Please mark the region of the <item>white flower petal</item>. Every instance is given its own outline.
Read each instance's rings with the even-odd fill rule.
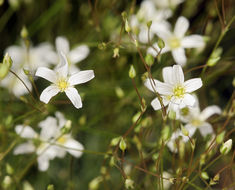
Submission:
[[[182,38],[185,34],[189,27],[189,22],[185,17],[181,16],[177,19],[174,30],[174,33],[177,37]]]
[[[155,79],[154,78],[154,82],[150,79],[146,79],[145,84],[146,87],[150,90],[154,92],[156,91],[161,94],[166,95],[171,95],[172,93],[172,86],[170,84],[164,83],[161,82]]]
[[[26,154],[31,153],[35,151],[35,145],[34,147],[33,143],[29,142],[25,143],[23,143],[15,147],[13,153],[15,155],[22,154]]]
[[[187,131],[188,129],[189,135],[189,137],[192,137],[194,134],[197,128],[190,124],[187,124],[184,126]]]
[[[194,78],[189,80],[188,80],[184,82],[184,86],[185,88],[187,93],[190,93],[198,89],[202,86],[202,82],[201,78]]]
[[[183,48],[176,48],[178,49],[173,49],[172,51],[172,55],[176,63],[182,66],[184,66],[186,64],[187,60],[186,55],[185,57],[185,52]]]
[[[202,111],[200,115],[200,118],[204,121],[210,117],[215,114],[221,114],[221,110],[218,106],[214,105],[210,106],[209,106]]]
[[[36,137],[37,135],[37,133],[29,126],[19,125],[18,124],[15,128],[16,133],[22,137],[24,138],[28,138],[31,139]]]
[[[187,36],[182,39],[181,43],[182,47],[187,48],[196,48],[203,47],[205,44],[202,36],[198,35],[189,35],[191,36]]]
[[[165,83],[167,83],[174,84],[173,79],[173,67],[164,67],[162,71],[163,79]]]
[[[66,57],[64,53],[65,52],[60,51],[62,52],[59,52],[60,60],[59,64],[56,69],[55,69],[58,75],[63,78],[67,78],[68,72],[68,62]]]
[[[83,152],[84,148],[82,144],[75,140],[71,138],[69,138],[64,145],[64,146],[68,148],[66,149],[69,153],[75,157],[77,157],[77,158],[81,156],[83,154],[82,150]]]
[[[14,46],[16,45],[8,47],[5,51],[5,53],[9,53],[10,56],[14,64],[12,64],[12,68],[15,69],[19,69],[21,64],[22,64],[23,60],[24,60],[24,56],[26,52],[25,48],[20,46]]]
[[[94,75],[94,71],[92,70],[84,70],[86,71],[81,71],[71,76],[68,81],[70,85],[75,85],[84,83],[89,81],[95,77]]]
[[[58,52],[62,52],[61,51],[65,53],[66,54],[70,53],[69,52],[70,47],[69,49],[69,43],[67,39],[64,37],[57,37],[56,40],[56,48]]]
[[[161,109],[161,105],[159,100],[157,99],[159,98],[157,98],[153,99],[153,101],[151,103],[152,106],[154,110],[158,110]],[[168,105],[169,101],[168,101],[164,98],[162,99],[163,103],[164,106]]]
[[[210,124],[206,122],[204,122],[199,128],[199,130],[202,136],[205,137],[209,134],[213,134],[214,132],[212,127],[211,124]]]
[[[173,68],[173,72],[172,70],[173,75],[172,79],[175,85],[176,84],[183,84],[184,80],[184,74],[181,66],[179,65],[174,65]]]
[[[47,118],[39,123],[39,127],[41,128],[40,134],[40,138],[46,141],[50,139],[51,138],[56,137],[57,133],[61,132],[60,131],[57,125],[57,121],[54,117],[48,116]]]
[[[68,97],[76,108],[78,109],[82,107],[82,103],[80,95],[79,95],[77,90],[75,88],[71,87],[69,87],[65,92]]]
[[[45,67],[39,67],[36,72],[35,75],[36,76],[41,77],[53,83],[57,82],[56,81],[56,73],[52,70]]]
[[[191,95],[189,94],[185,94],[182,100],[186,107],[187,106],[194,106],[195,102],[195,98]]]
[[[78,46],[74,48],[74,49],[70,51],[69,56],[69,60],[70,58],[71,63],[76,63],[81,61],[87,57],[89,53],[89,49],[88,46],[84,45],[80,45],[82,46]]]
[[[37,159],[38,163],[38,169],[41,171],[46,171],[49,167],[49,160],[50,160],[48,156],[45,154],[40,155]]]
[[[53,85],[50,85],[50,86],[43,90],[43,91],[40,96],[40,100],[45,103],[47,104],[53,96],[54,96],[59,93],[60,90],[59,90],[57,86]]]

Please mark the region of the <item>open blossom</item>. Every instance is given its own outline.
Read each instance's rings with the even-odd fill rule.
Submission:
[[[42,95],[41,93],[40,100],[43,102],[47,104],[53,96],[54,96],[60,92],[65,92],[68,97],[76,108],[78,109],[82,107],[82,103],[81,98],[78,92],[74,86],[75,85],[84,83],[89,81],[94,78],[94,74],[93,70],[89,70],[81,71],[71,75],[69,75],[69,68],[67,59],[63,52],[60,52],[60,62],[59,66],[54,69],[56,70],[52,70],[45,67],[39,67],[37,70],[35,75],[43,78],[53,83],[50,86],[43,90]]]
[[[185,123],[186,123],[185,128],[187,130],[188,130],[190,138],[193,135],[198,128],[202,136],[206,136],[209,134],[213,134],[214,132],[212,127],[210,123],[208,122],[207,121],[208,118],[215,114],[221,114],[221,110],[218,106],[214,105],[206,107],[203,111],[200,111],[200,109],[197,97],[195,96],[196,103],[194,107],[187,108],[183,108],[181,112],[180,120]],[[183,113],[184,111],[189,112],[184,114]]]
[[[140,8],[136,15],[132,15],[130,18],[130,23],[131,27],[134,32],[134,33],[138,33],[138,37],[141,43],[148,43],[148,33],[147,22],[152,21],[152,23],[150,31],[150,41],[153,37],[155,33],[162,31],[168,30],[166,29],[170,27],[170,24],[165,20],[170,17],[172,13],[171,12],[170,10],[157,10],[153,2],[149,0],[144,0],[141,4]]]
[[[164,67],[162,72],[164,83],[159,81],[155,79],[152,82],[152,79],[147,79],[145,83],[145,86],[150,90],[154,92],[158,92],[161,96],[164,107],[168,105],[168,110],[172,109],[175,111],[181,108],[189,106],[194,106],[195,102],[196,102],[195,98],[190,94],[193,92],[198,89],[202,86],[202,80],[199,78],[195,78],[185,81],[184,80],[184,76],[182,68],[178,65],[174,65],[173,67]],[[161,109],[161,105],[157,97],[151,103],[152,107],[156,110],[157,110]]]
[[[199,35],[194,35],[184,36],[187,31],[189,27],[189,21],[184,17],[182,16],[177,19],[174,30],[173,32],[166,28],[162,28],[164,29],[160,31],[157,31],[157,35],[161,38],[162,38],[165,43],[165,47],[162,49],[162,53],[165,53],[171,51],[174,59],[176,63],[182,66],[186,65],[187,59],[185,53],[185,48],[196,48],[203,47],[205,43],[204,42],[203,37]],[[154,56],[156,56],[158,52],[152,48],[148,48],[148,52]],[[153,46],[157,49],[159,50],[159,48],[156,42]]]
[[[9,53],[11,57],[13,62],[12,67],[11,69],[23,80],[29,89],[30,91],[32,88],[32,86],[28,78],[25,74],[23,70],[24,69],[26,69],[33,73],[40,66],[47,66],[50,62],[50,56],[46,56],[49,54],[53,52],[51,45],[47,43],[43,43],[35,47],[29,47],[28,51],[24,44],[20,46],[11,46],[6,49],[5,52]],[[9,89],[16,97],[19,97],[29,92],[27,90],[20,80],[13,75],[12,74],[8,74],[1,82],[0,80],[0,85],[4,87]]]
[[[49,166],[49,161],[54,159],[56,157],[63,158],[67,152],[74,156],[78,158],[82,155],[83,145],[78,142],[71,137],[71,134],[62,134],[61,129],[65,125],[67,121],[61,113],[57,112],[56,114],[56,118],[49,116],[43,121],[38,124],[41,129],[40,134],[36,133],[30,126],[17,125],[15,129],[17,134],[23,138],[27,139],[27,142],[21,144],[16,147],[13,152],[15,155],[22,154],[26,154],[35,152],[37,155],[38,167],[40,171],[46,171]]]
[[[56,39],[55,43],[56,45],[56,49],[58,54],[51,54],[51,57],[53,57],[53,63],[56,64],[58,63],[59,59],[58,53],[63,52],[65,55],[67,59],[69,66],[69,73],[73,74],[79,71],[79,68],[75,64],[85,59],[88,55],[90,51],[87,45],[79,45],[75,47],[72,49],[70,49],[70,45],[68,39],[62,36],[58,36]]]

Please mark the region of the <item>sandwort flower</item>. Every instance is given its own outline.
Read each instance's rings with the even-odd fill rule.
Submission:
[[[187,59],[185,53],[185,48],[196,48],[203,47],[204,45],[204,41],[202,36],[198,35],[193,35],[185,36],[185,34],[189,27],[189,21],[184,17],[182,16],[177,19],[174,30],[172,33],[168,28],[162,28],[162,30],[160,31],[156,31],[158,36],[163,39],[165,43],[165,47],[162,49],[161,53],[165,53],[169,51],[171,51],[174,59],[176,63],[182,66],[186,65]],[[153,54],[151,55],[156,56],[158,52],[152,48],[148,48],[148,53]],[[160,50],[156,42],[153,46],[157,49]]]
[[[161,95],[163,104],[165,106],[169,105],[167,110],[171,109],[175,111],[181,108],[189,106],[194,106],[196,100],[195,99],[190,93],[198,89],[202,86],[202,80],[199,78],[195,78],[185,81],[184,80],[184,76],[182,68],[178,65],[174,65],[173,67],[164,67],[162,72],[164,83],[159,81],[155,79],[152,82],[152,79],[147,79],[145,83],[145,86],[150,90],[154,92],[158,92]],[[151,103],[152,107],[156,110],[158,110],[162,107],[157,97]]]
[[[186,123],[185,128],[185,129],[189,131],[189,136],[191,137],[195,133],[196,129],[199,129],[200,132],[203,137],[207,136],[209,134],[213,134],[214,132],[212,127],[210,123],[206,121],[208,118],[215,114],[221,114],[221,110],[218,106],[214,105],[206,107],[203,111],[200,111],[199,103],[197,97],[195,96],[194,95],[196,102],[194,107],[183,108],[180,112],[180,120],[185,123]],[[183,112],[189,112],[184,114]]]
[[[65,55],[66,56],[69,66],[69,73],[72,74],[73,74],[79,71],[79,69],[75,64],[85,59],[88,55],[90,51],[87,45],[80,45],[76,46],[72,49],[70,49],[70,46],[69,42],[66,37],[60,36],[59,35],[56,39],[55,43],[56,45],[56,49],[58,54],[55,54],[53,62],[56,64],[58,63],[59,57],[60,56],[56,56],[62,51]],[[50,56],[53,57],[53,55]]]
[[[41,93],[40,100],[43,102],[47,104],[53,96],[54,96],[60,92],[65,92],[68,97],[76,108],[78,109],[82,107],[82,103],[81,98],[78,92],[74,86],[75,85],[84,83],[94,78],[94,74],[93,70],[89,70],[81,71],[71,75],[69,75],[68,64],[67,58],[66,57],[63,52],[60,52],[60,62],[58,66],[59,67],[56,67],[54,71],[49,69],[45,67],[39,67],[37,70],[35,75],[43,78],[53,83],[50,86],[43,90],[42,95]]]
[[[16,46],[16,45],[8,47],[4,52],[8,52],[11,57],[13,62],[12,67],[11,69],[23,80],[29,89],[30,91],[32,87],[31,83],[28,78],[25,74],[23,70],[24,69],[26,69],[33,74],[38,67],[41,66],[48,66],[50,62],[50,56],[47,56],[53,52],[52,47],[50,44],[46,43],[42,43],[35,47],[30,46],[27,50],[26,45]],[[27,90],[20,80],[13,75],[12,74],[8,74],[1,82],[0,80],[0,85],[4,87],[9,89],[16,97],[19,97],[29,92]]]
[[[46,171],[49,166],[49,161],[54,159],[56,157],[63,158],[67,152],[74,156],[78,158],[82,155],[83,145],[71,137],[71,134],[64,134],[61,129],[65,126],[67,120],[64,117],[61,113],[57,112],[55,117],[48,117],[43,121],[38,124],[41,129],[40,134],[36,133],[30,126],[17,125],[15,129],[17,134],[23,138],[27,139],[27,142],[21,144],[16,147],[13,152],[15,155],[22,154],[26,154],[35,152],[37,155],[38,167],[40,171]]]

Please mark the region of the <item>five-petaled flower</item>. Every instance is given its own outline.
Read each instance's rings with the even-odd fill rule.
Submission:
[[[195,78],[185,81],[184,80],[184,76],[182,68],[178,65],[174,65],[173,67],[164,67],[162,72],[164,83],[159,81],[155,79],[147,79],[145,83],[145,86],[149,89],[154,92],[158,92],[161,96],[163,105],[165,106],[169,105],[168,110],[171,109],[175,111],[179,109],[188,106],[194,106],[196,100],[195,99],[190,93],[198,89],[202,86],[202,80],[199,78]],[[152,107],[156,110],[158,110],[162,107],[157,97],[151,103]]]
[[[160,31],[157,31],[157,35],[163,39],[165,43],[165,47],[162,49],[161,53],[165,53],[171,51],[174,59],[176,63],[182,66],[186,64],[187,59],[185,53],[185,48],[198,48],[203,47],[205,43],[204,42],[203,37],[199,35],[193,35],[185,36],[186,31],[187,31],[189,26],[189,22],[186,18],[181,16],[176,22],[175,27],[173,32],[172,32],[166,28],[164,28]],[[154,56],[155,56],[159,53],[152,48],[148,48],[148,52]],[[156,47],[154,48],[159,50],[157,43],[152,46]]]
[[[89,81],[94,78],[94,74],[93,70],[89,70],[81,71],[71,75],[69,75],[68,62],[66,57],[63,52],[60,52],[60,62],[58,67],[56,67],[54,71],[45,67],[39,67],[37,70],[35,75],[43,78],[53,83],[48,88],[44,89],[40,97],[41,101],[47,104],[53,96],[54,96],[60,92],[65,92],[68,97],[76,108],[78,109],[82,107],[82,103],[81,98],[78,92],[74,86],[75,85],[84,83]]]

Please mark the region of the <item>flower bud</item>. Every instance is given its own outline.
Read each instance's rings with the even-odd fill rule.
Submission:
[[[232,147],[232,139],[229,139],[229,140],[222,144],[222,147],[221,145],[220,150],[221,154],[223,154],[224,155],[229,153]]]
[[[115,58],[119,57],[119,48],[114,48],[113,53],[113,58]]]
[[[206,173],[208,172],[201,172],[201,177],[206,180],[210,179],[209,178],[208,174]]]
[[[71,131],[71,127],[72,123],[71,120],[67,120],[64,127],[61,128],[61,132],[62,134],[66,134],[69,133],[70,129]]]
[[[134,181],[130,179],[126,179],[125,182],[125,188],[128,189],[134,189]]]
[[[151,20],[147,22],[147,27],[150,28],[152,24],[152,21]]]
[[[24,26],[22,29],[20,34],[23,39],[27,39],[28,37],[28,31],[26,27]]]
[[[182,125],[181,126],[181,130],[184,136],[188,136],[189,134],[188,130]]]
[[[131,78],[135,78],[136,74],[136,73],[135,69],[133,65],[131,65],[129,71],[129,77]]]
[[[165,46],[165,42],[160,38],[159,37],[157,43],[160,49],[163,49]]]
[[[119,148],[124,152],[126,150],[127,146],[125,141],[122,137],[119,144]]]
[[[105,42],[100,43],[98,45],[98,49],[103,50],[105,50],[107,46]]]
[[[30,183],[28,181],[24,181],[23,184],[23,190],[34,190],[34,189]]]
[[[165,141],[169,139],[170,137],[170,127],[167,125],[166,125],[161,132],[161,138]]]
[[[3,63],[1,64],[0,65],[0,79],[2,79],[6,77],[12,65],[12,60],[8,53],[6,53],[3,59]]]
[[[125,31],[129,33],[131,30],[131,26],[130,28],[127,18],[125,21]]]
[[[151,54],[147,54],[145,57],[145,61],[148,66],[152,66],[154,62],[154,58]]]
[[[5,176],[2,183],[3,188],[7,189],[8,188],[11,186],[12,182],[12,178],[9,176]]]
[[[50,184],[49,186],[48,184],[47,190],[54,190],[54,185]]]
[[[216,138],[216,140],[217,144],[221,144],[223,142],[225,134],[225,131],[223,131],[223,132],[219,134]]]
[[[110,143],[111,146],[116,146],[120,141],[121,137],[115,137],[117,138],[113,138]]]
[[[123,98],[124,96],[124,92],[120,87],[116,87],[115,90],[116,94],[118,98]]]
[[[14,172],[14,170],[8,162],[6,165],[6,170],[7,174],[12,175]]]
[[[89,183],[89,190],[97,190],[99,187],[100,181],[101,183],[103,179],[102,176],[99,176],[95,178]]]
[[[175,120],[176,118],[176,112],[170,109],[168,116],[170,119]]]

